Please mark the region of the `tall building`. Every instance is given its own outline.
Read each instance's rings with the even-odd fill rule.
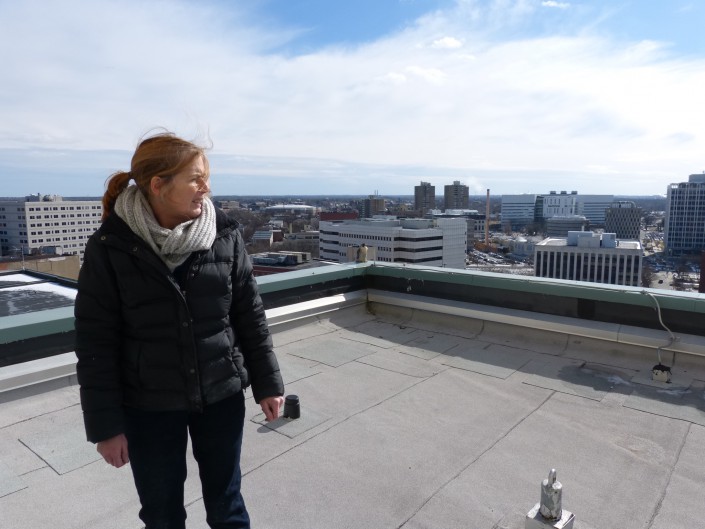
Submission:
[[[619,241],[613,233],[596,234],[598,233],[574,231],[568,233],[568,238],[547,238],[536,245],[534,249],[534,260],[535,276],[542,277],[630,286],[640,286],[643,252],[639,240]]]
[[[484,234],[486,219],[485,215],[480,214],[477,210],[457,210],[451,209],[445,210],[431,209],[428,213],[428,217],[435,219],[443,218],[462,219],[466,220],[467,230],[467,248],[473,246],[475,239],[482,239]]]
[[[532,222],[543,222],[555,216],[563,217],[577,215],[583,216],[588,220],[591,227],[605,226],[605,213],[614,200],[613,195],[579,195],[577,191],[559,191],[561,192],[551,191],[547,194],[537,195],[528,194],[516,195],[502,195],[502,221],[509,224],[513,227],[523,226]]]
[[[444,185],[444,209],[469,209],[469,187],[460,183],[460,181],[454,181],[452,185]]]
[[[415,198],[414,205],[414,209],[424,214],[430,209],[435,209],[435,186],[431,185],[430,183],[421,181],[419,185],[414,187],[414,194]]]
[[[667,252],[672,255],[677,255],[699,253],[705,249],[705,174],[695,174],[689,176],[689,182],[675,183],[668,186],[667,193],[666,215],[664,225],[664,241]]]
[[[345,221],[338,223],[321,221],[319,225],[320,239],[319,238],[320,258],[338,262],[348,262],[348,248],[365,244],[373,250],[377,261],[405,263],[454,268],[464,268],[467,239],[467,224],[465,218],[441,218],[437,219],[368,219],[357,221]]]
[[[10,255],[19,253],[32,254],[78,255],[81,263],[88,238],[101,226],[102,205],[100,200],[66,200],[57,195],[44,195],[38,194],[20,198],[12,198],[0,199],[0,244],[3,254]]]
[[[501,202],[501,218],[503,223],[508,223],[513,229],[533,223],[535,219],[535,211],[537,195],[533,194],[521,194],[519,195],[502,195]]]
[[[615,201],[607,208],[605,216],[605,232],[611,233],[615,233],[618,239],[623,239],[640,240],[640,230],[642,211],[633,201]]]
[[[541,216],[544,220],[555,216],[568,216],[577,214],[577,191],[572,191],[569,195],[565,190],[558,193],[551,191],[548,195],[544,195],[543,200]]]
[[[614,201],[614,195],[578,195],[576,197],[576,204],[577,208],[575,214],[579,215],[583,215],[589,220],[591,227],[605,227],[606,211]]]
[[[380,197],[377,195],[369,195],[368,198],[362,201],[362,209],[360,213],[360,218],[371,218],[376,215],[380,215],[385,213],[386,211],[385,199]]]

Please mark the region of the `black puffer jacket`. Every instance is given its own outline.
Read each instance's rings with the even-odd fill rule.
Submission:
[[[88,242],[79,278],[75,310],[77,371],[88,441],[99,442],[123,432],[122,406],[151,410],[200,410],[204,406],[230,396],[251,384],[255,400],[283,395],[283,385],[252,268],[236,223],[217,210],[217,236],[210,250],[196,252],[172,274],[158,256],[115,214],[111,214]]]

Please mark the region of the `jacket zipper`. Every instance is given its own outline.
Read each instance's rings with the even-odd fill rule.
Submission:
[[[203,411],[203,399],[202,390],[200,382],[200,374],[198,368],[198,361],[196,345],[193,329],[193,322],[186,298],[187,292],[187,288],[182,289],[171,272],[167,269],[167,280],[177,292],[180,297],[189,322],[184,321],[182,324],[187,324],[190,328],[191,345],[193,356],[193,368],[189,368],[192,372],[186,375],[195,375],[196,379],[196,401],[194,404],[197,411]],[[159,269],[159,266],[153,262],[153,259],[147,257],[150,253],[140,252],[138,245],[132,245],[130,254],[131,253],[149,265]],[[200,260],[200,255],[190,258],[189,269],[184,280],[185,288],[191,275],[190,269],[194,263]],[[152,253],[153,257],[166,269],[166,266],[157,255]],[[187,399],[192,403],[190,394]],[[114,245],[119,248],[121,245]]]
[[[185,308],[187,314],[189,318],[190,332],[193,360],[193,366],[190,370],[189,375],[195,376],[197,394],[195,396],[196,400],[195,404],[197,411],[203,411],[204,405],[200,377],[198,357],[193,326],[193,320],[191,317],[186,297],[190,280],[196,275],[192,272],[200,258],[200,254],[189,259],[188,267],[184,281],[184,288],[180,288],[179,284],[174,279],[174,284],[181,295]]]

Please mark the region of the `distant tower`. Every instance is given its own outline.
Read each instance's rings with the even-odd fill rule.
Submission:
[[[688,182],[670,184],[667,190],[667,197],[666,214],[664,226],[664,239],[666,250],[670,255],[699,254],[705,247],[705,174],[695,174],[689,176]]]
[[[452,185],[444,185],[444,209],[469,209],[469,187],[460,183],[460,181],[454,181]]]
[[[376,194],[374,195],[369,195],[368,198],[363,200],[361,218],[370,218],[376,215],[383,214],[386,212],[385,199],[380,197]]]
[[[486,201],[485,224],[485,236],[484,241],[486,245],[489,245],[489,235],[490,213],[490,189],[487,189]]]
[[[635,203],[630,201],[615,201],[606,209],[605,216],[605,232],[610,233],[615,233],[618,239],[639,240],[640,236],[640,228],[642,213],[641,208],[637,207]]]
[[[414,208],[423,215],[430,209],[435,209],[435,186],[431,185],[430,183],[421,181],[420,185],[415,186],[414,189],[415,203]]]

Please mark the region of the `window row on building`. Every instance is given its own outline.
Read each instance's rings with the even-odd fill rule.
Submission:
[[[7,199],[0,202],[0,211],[17,211],[13,218],[6,219],[4,228],[7,236],[0,239],[0,246],[3,255],[21,252],[27,254],[33,253],[52,254],[77,254],[82,257],[88,237],[100,227],[102,219],[102,204],[100,200],[66,200],[56,195],[31,195],[23,198]],[[31,231],[27,232],[28,220]]]

